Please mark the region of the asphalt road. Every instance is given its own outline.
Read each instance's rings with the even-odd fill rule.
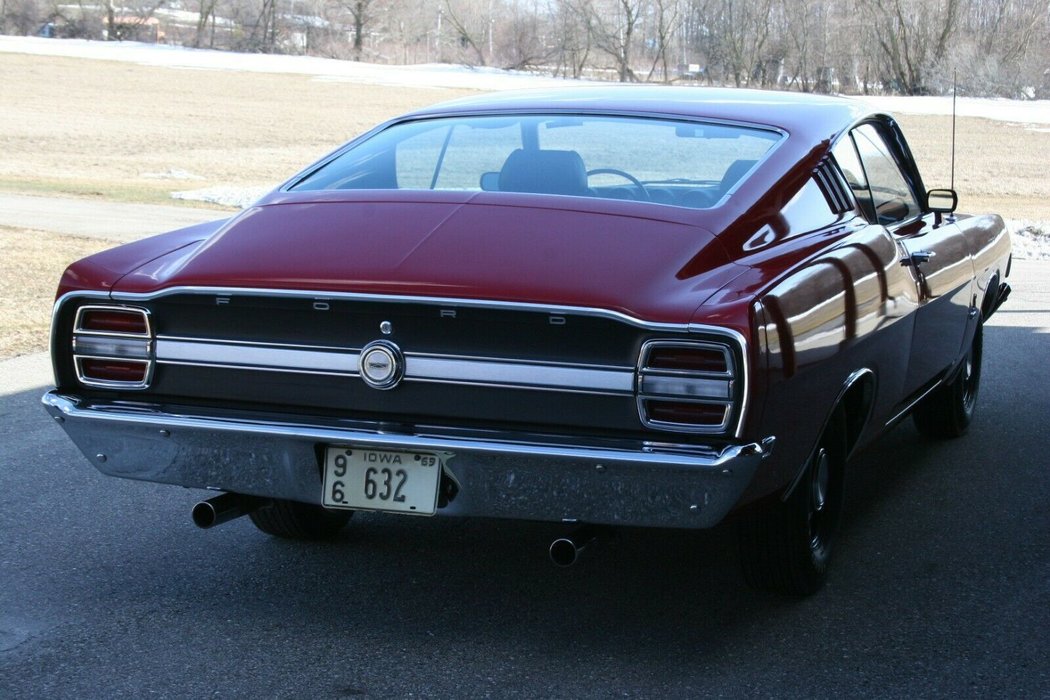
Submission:
[[[1050,472],[1046,455],[1050,393],[1050,264],[1016,263],[1013,296],[986,329],[983,387],[977,416],[968,437],[945,443],[930,442],[905,423],[852,464],[849,511],[828,586],[814,598],[799,600],[752,592],[741,583],[729,530],[696,533],[620,532],[571,570],[556,569],[546,561],[545,548],[559,526],[473,520],[360,517],[332,544],[298,544],[270,539],[242,519],[209,531],[196,530],[188,517],[197,492],[103,477],[92,469],[38,404],[48,378],[46,356],[0,362],[0,697],[317,697],[915,697],[1050,698]]]

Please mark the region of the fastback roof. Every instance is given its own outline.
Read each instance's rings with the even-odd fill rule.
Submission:
[[[798,93],[736,89],[657,86],[600,86],[580,85],[569,88],[542,89],[493,93],[444,102],[415,112],[411,116],[500,111],[554,111],[652,114],[714,119],[774,126],[794,136],[811,135],[817,141],[842,132],[856,121],[873,111],[862,102],[845,98]]]

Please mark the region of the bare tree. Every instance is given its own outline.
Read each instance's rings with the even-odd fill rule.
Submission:
[[[782,0],[781,4],[785,24],[784,29],[786,44],[791,48],[787,54],[789,75],[786,79],[788,86],[795,87],[806,93],[818,88],[820,82],[822,88],[827,81],[828,72],[824,55],[824,30],[826,23],[828,9],[826,4],[803,5],[794,5],[788,0]]]
[[[0,31],[18,34],[28,34],[35,33],[48,20],[53,18],[57,13],[57,8],[47,6],[36,0],[3,0],[0,10]]]
[[[349,12],[352,22],[352,52],[353,60],[360,61],[362,56],[364,34],[372,18],[371,13],[374,0],[345,0],[340,4]]]
[[[704,31],[701,37],[708,56],[719,66],[722,77],[740,87],[764,80],[769,72],[765,64],[768,59],[766,51],[771,35],[770,17],[774,0],[712,0],[694,5],[694,11],[700,13],[699,22]]]
[[[211,32],[209,42],[209,47],[214,49],[215,30],[216,8],[219,0],[200,0],[198,7],[198,16],[194,38],[194,47],[197,48],[201,47],[203,34],[207,29],[209,21],[211,22]]]
[[[595,48],[609,56],[614,62],[620,82],[637,82],[638,79],[632,68],[632,52],[636,30],[638,29],[643,10],[644,0],[595,0],[588,4],[587,25]]]
[[[526,8],[520,3],[515,2],[501,11],[502,20],[497,28],[495,19],[490,19],[490,46],[499,57],[499,65],[505,68],[518,70],[537,65],[549,59],[554,53],[545,46],[543,36],[546,23],[544,17]],[[490,62],[495,63],[497,58],[491,57]]]
[[[232,42],[232,48],[245,51],[269,53],[275,53],[281,50],[279,39],[280,35],[278,5],[277,0],[262,0],[258,3],[254,0],[238,3],[232,8],[231,20],[241,27],[239,37]]]
[[[861,0],[861,5],[868,15],[884,60],[888,78],[896,91],[911,95],[926,94],[929,90],[927,84],[928,72],[936,62],[944,57],[958,21],[961,0],[945,0],[942,7],[940,0]]]
[[[591,34],[588,28],[588,20],[591,11],[590,0],[562,0],[556,4],[552,19],[554,41],[553,58],[555,62],[554,74],[574,78],[580,78],[590,58],[591,50]]]
[[[445,7],[445,15],[456,34],[459,47],[468,51],[477,60],[470,60],[469,63],[483,66],[487,65],[485,53],[482,47],[485,43],[486,29],[490,26],[478,4],[461,0],[455,3],[451,0],[446,0]]]
[[[140,38],[145,30],[165,31],[168,40],[202,46],[266,52],[299,51],[345,59],[406,63],[448,59],[479,65],[548,69],[556,75],[578,78],[599,67],[622,81],[672,81],[675,62],[694,66],[692,76],[712,84],[779,87],[807,91],[948,93],[957,70],[960,93],[1017,97],[1050,97],[1050,13],[1046,0],[675,0],[283,0],[182,0],[177,6],[197,13],[188,20],[156,12],[166,0],[0,0],[0,31],[68,37]]]
[[[1050,46],[1050,14],[1045,3],[1038,0],[974,0],[960,30],[961,35],[950,53],[950,66],[959,68],[960,88],[970,92],[1000,94],[1011,96],[1034,96],[1050,89]]]
[[[669,53],[672,42],[678,32],[682,19],[682,15],[679,0],[652,0],[651,8],[653,28],[652,45],[654,49],[652,64],[646,78],[647,83],[652,79],[658,64],[661,68],[661,78],[663,82],[670,82],[671,76],[669,68]]]

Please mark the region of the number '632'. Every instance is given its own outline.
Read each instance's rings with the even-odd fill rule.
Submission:
[[[405,497],[402,492],[407,480],[407,472],[403,469],[392,470],[388,468],[378,468],[369,467],[364,474],[364,493],[366,498],[370,500],[376,499],[384,501],[392,501],[400,503],[405,501]]]

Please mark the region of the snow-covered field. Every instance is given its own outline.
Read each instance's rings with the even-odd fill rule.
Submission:
[[[7,52],[129,62],[145,65],[204,70],[223,70],[310,75],[320,80],[339,81],[391,86],[477,89],[482,90],[499,90],[563,85],[568,81],[522,72],[505,71],[492,68],[475,68],[445,64],[424,64],[408,66],[380,65],[316,57],[267,54],[247,54],[132,42],[106,42],[71,39],[58,40],[33,37],[0,36],[0,52]]]
[[[497,90],[575,85],[585,88],[588,83],[521,72],[443,64],[388,66],[313,57],[257,54],[244,54],[129,42],[105,42],[0,36],[0,53],[6,52],[118,61],[182,69],[243,71],[310,75],[315,79],[392,86]],[[1050,131],[1050,101],[1024,101],[962,97],[957,100],[957,115],[986,118],[1019,124],[1034,131]],[[1016,257],[1050,260],[1050,220],[1011,221]],[[952,97],[913,97],[881,96],[864,98],[876,108],[897,113],[947,115],[952,111]],[[245,207],[264,193],[266,189],[213,187],[172,193],[175,198]]]
[[[9,52],[130,62],[138,64],[202,70],[223,70],[310,75],[319,80],[338,81],[394,86],[500,90],[575,85],[599,85],[603,83],[569,80],[525,72],[447,64],[382,65],[315,57],[262,54],[246,54],[131,42],[103,42],[71,39],[61,40],[27,37],[0,36],[0,52]],[[961,97],[957,102],[957,114],[1050,128],[1050,100],[1025,101]],[[951,114],[952,103],[951,97],[921,97],[873,96],[864,99],[878,108],[894,112],[916,114]]]

